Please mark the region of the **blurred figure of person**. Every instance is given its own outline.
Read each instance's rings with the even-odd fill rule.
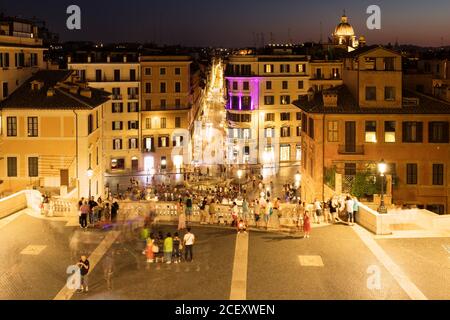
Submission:
[[[237,202],[233,202],[233,206],[231,210],[232,219],[233,219],[231,226],[232,227],[236,227],[239,215],[239,209],[236,203]]]
[[[89,206],[87,201],[84,201],[84,202],[80,209],[80,224],[81,228],[86,229],[88,226],[87,218],[89,213]]]
[[[216,210],[216,203],[214,198],[210,201],[209,208],[209,219],[208,223],[210,224],[214,224],[215,220]]]
[[[313,204],[314,206],[314,214],[315,212],[314,218],[316,223],[319,224],[320,224],[320,222],[322,214],[322,206],[321,202],[317,199],[315,199]]]
[[[256,199],[254,200],[253,211],[256,227],[258,228],[259,226],[260,217],[261,213],[261,207],[259,202],[258,199]]]
[[[246,233],[247,231],[247,226],[244,220],[242,219],[238,222],[237,227],[237,232],[240,233]]]
[[[178,221],[178,230],[181,231],[185,230],[186,228],[186,215],[184,210],[183,205],[182,199],[180,199],[177,205]]]
[[[310,236],[311,228],[310,213],[307,211],[305,211],[303,218],[303,226],[304,238],[309,238]]]
[[[349,196],[347,196],[345,204],[346,204],[346,208],[348,219],[348,224],[351,226],[355,225],[354,224],[354,216],[353,212],[354,208],[354,203],[353,199]]]
[[[303,221],[305,213],[305,203],[303,203],[300,201],[297,202],[295,209],[295,220],[297,228],[299,231],[303,231],[304,225],[304,221]]]
[[[166,264],[170,264],[172,263],[173,247],[173,239],[171,233],[168,233],[164,241],[164,249],[163,247],[164,255],[164,261]]]
[[[189,228],[187,229],[187,233],[184,237],[183,242],[185,253],[185,261],[190,262],[194,261],[193,260],[193,247],[195,243],[195,236],[192,232],[191,234],[191,228]]]
[[[111,220],[113,223],[117,222],[117,218],[119,207],[117,200],[116,202],[115,200],[111,208]]]
[[[181,240],[178,233],[175,233],[173,239],[173,253],[172,258],[173,256],[173,262],[176,264],[181,262],[181,253],[182,247]]]

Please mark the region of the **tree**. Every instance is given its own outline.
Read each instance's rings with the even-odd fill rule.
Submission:
[[[377,179],[370,171],[366,170],[367,171],[357,172],[354,180],[352,186],[351,193],[358,198],[361,198],[374,195],[375,194],[380,193],[381,187],[381,179]]]

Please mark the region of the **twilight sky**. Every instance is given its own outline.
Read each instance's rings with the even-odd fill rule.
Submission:
[[[411,44],[437,46],[450,44],[450,0],[343,0],[338,1],[324,0],[142,0],[38,0],[0,0],[0,10],[7,15],[27,18],[35,16],[46,21],[51,30],[60,34],[61,40],[87,40],[109,42],[143,42],[150,41],[169,44],[225,46],[237,47],[254,45],[255,33],[264,33],[265,43],[270,42],[272,32],[274,42],[286,42],[291,38],[293,42],[316,41],[320,40],[320,25],[322,21],[323,39],[327,39],[339,21],[344,9],[358,36],[365,34],[368,44],[395,42],[397,38],[400,44]],[[82,13],[82,29],[78,31],[71,31],[66,28],[66,8],[72,4],[80,5]],[[368,30],[366,26],[367,15],[366,10],[370,4],[380,5],[382,13],[382,21],[381,30]]]

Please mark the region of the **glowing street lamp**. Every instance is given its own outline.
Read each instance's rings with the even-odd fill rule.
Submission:
[[[378,208],[378,212],[381,214],[385,214],[387,213],[387,209],[384,202],[384,190],[385,174],[387,170],[387,164],[382,159],[380,163],[378,163],[378,173],[379,171],[381,178],[382,176],[381,187],[381,194],[380,207]]]
[[[91,197],[91,180],[94,174],[93,168],[89,167],[86,173],[88,178],[89,178],[89,200]]]

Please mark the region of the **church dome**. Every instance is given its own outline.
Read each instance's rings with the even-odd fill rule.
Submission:
[[[348,19],[344,14],[341,19],[341,23],[335,28],[334,35],[338,37],[353,37],[355,34],[353,27],[348,23]]]

